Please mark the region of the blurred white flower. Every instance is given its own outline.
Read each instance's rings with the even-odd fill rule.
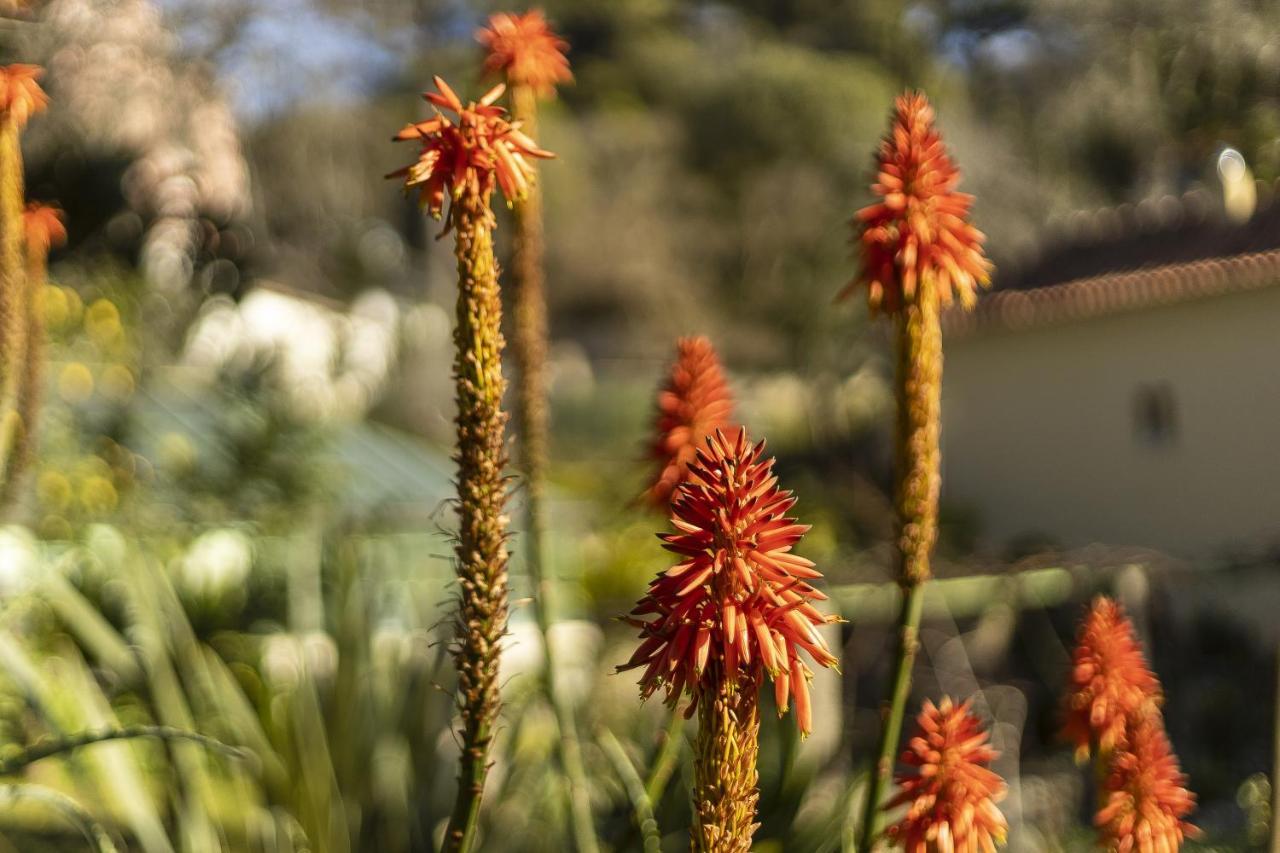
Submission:
[[[36,541],[30,531],[23,527],[15,525],[0,526],[0,599],[8,599],[21,594],[29,588],[37,576],[39,557]]]
[[[348,311],[315,298],[284,291],[265,281],[237,305],[229,300],[211,300],[189,332],[182,362],[212,378],[224,364],[247,363],[263,353],[275,356],[293,406],[300,414],[318,419],[355,419],[361,417],[376,401],[395,364],[399,342],[400,308],[392,296],[381,290],[366,291],[355,300]]]
[[[558,666],[556,689],[573,702],[581,702],[589,696],[599,674],[597,670],[604,638],[600,628],[594,623],[583,620],[565,620],[552,625],[550,637]],[[528,689],[528,679],[541,677],[544,657],[541,636],[532,620],[522,619],[510,624],[510,640],[501,660],[503,682],[517,689]]]
[[[243,532],[232,529],[218,529],[203,533],[191,545],[181,562],[180,581],[184,590],[196,596],[217,596],[229,590],[240,587],[248,578],[253,562],[253,548],[251,540]]]
[[[88,527],[85,534],[85,547],[95,559],[95,564],[108,574],[125,563],[128,547],[126,539],[119,529],[109,524],[95,523]]]
[[[331,680],[336,673],[338,662],[338,651],[335,641],[324,631],[311,631],[300,635],[295,633],[281,632],[268,635],[263,641],[261,653],[261,669],[267,682],[276,689],[287,690],[296,687],[305,676],[314,682],[323,684]]]

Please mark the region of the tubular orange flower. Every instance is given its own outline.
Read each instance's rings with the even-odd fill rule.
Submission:
[[[1155,714],[1161,701],[1159,681],[1148,667],[1129,620],[1119,604],[1107,597],[1099,596],[1082,622],[1075,649],[1066,706],[1064,736],[1075,746],[1078,759],[1085,759],[1095,748],[1103,755],[1124,744],[1128,727],[1135,721]]]
[[[1194,809],[1195,797],[1185,786],[1188,779],[1181,773],[1159,715],[1149,715],[1136,722],[1130,731],[1128,745],[1113,754],[1103,783],[1102,806],[1095,818],[1103,848],[1116,853],[1169,853],[1178,850],[1185,837],[1196,837],[1199,829],[1182,819]]]
[[[42,256],[47,255],[53,246],[63,244],[66,239],[66,231],[63,223],[65,216],[59,208],[41,203],[32,203],[27,205],[23,215],[24,234],[28,253],[39,252]]]
[[[387,176],[403,177],[406,192],[417,191],[420,205],[436,217],[442,216],[446,189],[455,200],[472,187],[481,197],[488,197],[495,180],[509,203],[524,196],[536,174],[528,158],[549,158],[555,155],[541,149],[519,129],[519,123],[507,122],[504,108],[494,105],[506,87],[498,84],[477,102],[464,104],[443,79],[437,76],[433,78],[438,91],[425,93],[424,97],[436,110],[436,115],[428,120],[406,126],[393,138],[398,141],[417,140],[421,143],[420,157],[413,163]],[[448,110],[458,117],[454,120],[440,110]]]
[[[12,121],[20,128],[25,126],[30,116],[42,111],[47,106],[48,100],[38,81],[43,74],[43,69],[36,65],[22,64],[11,64],[0,69],[0,116]]]
[[[809,583],[821,576],[811,561],[790,553],[808,528],[783,515],[797,502],[790,492],[779,490],[771,458],[763,458],[764,441],[752,446],[743,428],[731,439],[718,430],[696,454],[672,503],[672,524],[678,532],[662,535],[664,547],[678,555],[682,561],[657,577],[628,620],[641,630],[642,644],[622,670],[645,666],[640,689],[646,698],[661,688],[673,706],[686,691],[698,702],[698,689],[713,664],[718,676],[751,684],[763,667],[773,680],[780,714],[794,699],[799,729],[806,734],[812,730],[808,683],[813,673],[801,658],[802,651],[823,667],[838,663],[815,628],[838,619],[819,612],[811,602],[827,598]]]
[[[988,744],[988,735],[971,711],[970,701],[957,706],[948,696],[937,706],[927,699],[918,718],[918,732],[900,758],[908,767],[896,776],[901,792],[884,806],[889,809],[908,804],[907,814],[887,831],[889,838],[902,845],[908,853],[990,853],[1005,840],[1008,824],[996,805],[1006,794],[1006,783],[987,766],[998,755]]]
[[[543,12],[538,8],[524,14],[498,13],[490,16],[487,27],[478,30],[475,37],[488,51],[484,66],[486,73],[502,73],[511,86],[528,86],[541,98],[553,95],[558,84],[574,80],[566,56],[569,44],[551,30]]]
[[[677,356],[666,382],[658,393],[655,423],[656,437],[650,447],[650,455],[658,465],[655,481],[645,494],[653,506],[667,506],[674,491],[685,478],[688,465],[693,460],[697,449],[705,446],[705,439],[716,431],[730,429],[733,401],[714,348],[706,337],[681,338],[677,343]]]
[[[881,200],[859,211],[853,223],[861,256],[861,273],[841,294],[842,298],[864,284],[872,311],[896,312],[916,299],[918,279],[931,276],[937,286],[939,298],[944,305],[957,298],[967,307],[976,299],[976,288],[988,284],[991,268],[982,251],[983,234],[967,222],[973,197],[954,191],[960,175],[933,124],[935,112],[922,92],[909,92],[897,97],[891,129],[880,143],[877,182],[871,189]]]

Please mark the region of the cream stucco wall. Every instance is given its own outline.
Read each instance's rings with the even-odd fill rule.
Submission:
[[[943,499],[978,510],[985,543],[998,547],[1024,533],[1045,532],[1066,546],[1100,543],[1149,546],[1188,556],[1215,554],[1226,548],[1252,550],[1280,544],[1280,286],[1025,331],[986,332],[947,340],[943,404]],[[1140,384],[1167,381],[1176,400],[1177,434],[1168,446],[1152,446],[1137,439],[1134,424],[1135,395]]]

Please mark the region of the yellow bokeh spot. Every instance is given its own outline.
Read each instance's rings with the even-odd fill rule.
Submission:
[[[196,460],[196,450],[186,435],[176,432],[168,432],[161,439],[158,450],[158,458],[161,466],[172,471],[181,471],[190,468]]]
[[[63,367],[58,376],[58,390],[61,397],[69,403],[82,403],[92,396],[94,389],[94,380],[92,374],[86,365],[78,362],[73,362]]]
[[[72,488],[69,479],[61,473],[56,471],[46,471],[40,474],[37,483],[37,493],[40,503],[47,508],[55,510],[62,510],[66,508],[72,497]]]
[[[64,288],[46,285],[40,288],[37,297],[40,312],[43,317],[46,328],[56,331],[61,329],[68,324],[71,314],[71,306]]]
[[[92,476],[85,479],[81,484],[79,498],[81,504],[87,512],[96,515],[102,515],[110,512],[115,509],[118,501],[118,496],[115,488],[107,478],[100,476]]]
[[[68,306],[68,317],[67,319],[69,324],[76,324],[80,322],[84,313],[84,304],[78,292],[69,287],[61,287],[60,290],[62,290],[66,297]]]
[[[86,331],[93,342],[100,347],[108,347],[117,343],[123,338],[123,328],[121,324],[119,312],[115,305],[105,298],[100,298],[91,304],[88,308],[85,315],[85,325]]]
[[[103,394],[113,401],[120,402],[125,402],[133,395],[136,386],[132,372],[122,365],[114,364],[105,368],[100,375],[99,382]]]
[[[67,519],[59,515],[47,515],[39,523],[39,533],[42,538],[49,540],[70,540],[73,535],[72,527]]]

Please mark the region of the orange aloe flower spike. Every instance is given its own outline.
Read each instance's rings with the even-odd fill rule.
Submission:
[[[487,26],[477,31],[476,38],[487,50],[484,66],[485,73],[503,75],[512,86],[530,87],[540,98],[553,95],[557,85],[574,80],[565,54],[569,44],[551,30],[543,12],[538,8],[524,14],[496,13],[489,18]]]
[[[641,694],[647,698],[661,689],[673,706],[686,691],[697,697],[696,688],[709,676],[755,685],[763,669],[775,682],[776,695],[793,700],[802,734],[813,730],[807,691],[810,671],[801,660],[804,656],[827,668],[838,662],[815,628],[838,619],[819,612],[812,604],[824,597],[808,583],[819,576],[810,562],[789,553],[809,528],[785,516],[797,499],[780,489],[772,473],[773,459],[764,457],[764,443],[752,444],[743,428],[731,437],[718,430],[696,453],[671,504],[673,532],[661,536],[665,546],[680,562],[656,577],[628,620],[641,629],[641,645],[621,670],[642,667]]]
[[[896,775],[900,793],[885,805],[886,810],[906,805],[907,812],[886,834],[909,853],[991,853],[1006,839],[1007,821],[996,805],[1006,794],[1006,784],[988,765],[998,755],[988,742],[988,735],[970,709],[969,701],[957,706],[949,697],[944,697],[938,706],[926,699],[918,719],[918,729],[900,758],[906,767]]]
[[[554,157],[551,153],[540,148],[507,119],[505,110],[493,103],[501,93],[501,87],[491,90],[479,101],[465,104],[441,77],[434,77],[436,92],[425,93],[424,97],[436,109],[436,115],[422,122],[408,125],[395,135],[395,141],[418,141],[421,149],[415,162],[392,173],[386,177],[402,178],[406,192],[417,192],[420,206],[436,217],[442,216],[446,195],[455,199],[470,189],[486,196],[496,184],[509,203],[521,198],[536,175],[531,160]]]
[[[681,338],[677,343],[676,359],[664,384],[658,394],[654,427],[655,435],[647,453],[657,466],[654,481],[645,494],[646,500],[656,508],[667,505],[678,485],[684,480],[688,465],[693,459],[697,448],[705,445],[705,438],[718,430],[731,430],[733,400],[714,348],[706,337]]]
[[[65,215],[62,210],[54,206],[40,203],[30,203],[24,211],[23,218],[25,239],[29,252],[33,249],[46,256],[52,247],[65,243],[67,235],[64,224]]]
[[[1136,722],[1130,731],[1127,744],[1111,755],[1100,795],[1102,804],[1095,818],[1102,847],[1112,853],[1171,853],[1178,850],[1186,837],[1196,837],[1200,830],[1183,819],[1194,809],[1195,797],[1186,787],[1187,779],[1181,772],[1159,715],[1149,715]]]
[[[951,159],[934,124],[934,110],[922,92],[907,92],[896,99],[892,126],[879,145],[877,182],[871,188],[879,200],[857,212],[853,224],[861,261],[859,276],[840,293],[841,298],[865,286],[871,311],[896,312],[915,299],[919,276],[933,276],[943,305],[957,299],[966,307],[976,300],[976,289],[989,283],[990,265],[982,251],[983,234],[967,222],[973,197],[955,190],[961,174]]]
[[[38,82],[44,71],[38,66],[26,64],[12,64],[0,68],[0,116],[15,122],[19,128],[24,127],[30,117],[46,108],[48,99]]]
[[[1131,722],[1156,713],[1162,700],[1159,682],[1148,666],[1131,624],[1120,605],[1110,598],[1100,596],[1095,599],[1081,625],[1074,652],[1065,712],[1064,737],[1074,745],[1078,759],[1083,760],[1095,749],[1104,755],[1123,745]]]

